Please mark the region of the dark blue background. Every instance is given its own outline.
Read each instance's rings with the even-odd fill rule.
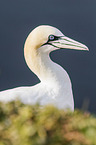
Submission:
[[[83,43],[87,45],[90,50],[89,52],[84,51],[68,50],[59,50],[51,53],[51,58],[56,62],[65,68],[69,74],[72,81],[75,101],[75,107],[80,108],[87,109],[92,112],[96,112],[96,0],[14,0],[16,1],[11,0],[5,1],[7,0],[0,0],[0,90],[4,90],[10,88],[21,86],[33,85],[39,82],[37,78],[28,68],[25,63],[23,53],[23,48],[25,40],[30,31],[39,25],[44,24],[48,24],[54,26],[58,28],[67,36],[78,41]]]

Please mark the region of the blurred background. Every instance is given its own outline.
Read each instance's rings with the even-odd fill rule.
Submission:
[[[96,0],[86,0],[82,1],[78,0],[17,0],[15,1],[11,0],[5,1],[7,0],[0,0],[0,91],[20,86],[27,86],[34,85],[39,82],[38,78],[30,71],[25,62],[23,54],[23,49],[25,40],[27,36],[30,32],[33,29],[37,26],[42,24],[46,24],[54,26],[61,30],[65,35],[71,38],[87,45],[90,51],[88,52],[84,51],[68,50],[59,50],[51,53],[52,60],[63,66],[70,76],[72,83],[75,103],[75,107],[80,109],[87,110],[93,113],[96,113]]]

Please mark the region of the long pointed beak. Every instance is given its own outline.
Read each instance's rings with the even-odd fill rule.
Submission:
[[[54,47],[61,48],[73,49],[80,50],[87,50],[88,51],[89,50],[88,47],[83,44],[80,43],[65,36],[61,36],[58,40],[52,42],[52,44]]]

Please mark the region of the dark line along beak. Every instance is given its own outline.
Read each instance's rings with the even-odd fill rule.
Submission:
[[[89,50],[88,47],[83,44],[76,41],[65,36],[61,36],[61,38],[60,36],[58,40],[49,42],[49,44],[55,47],[60,48],[70,49],[83,50],[87,50],[88,51]]]

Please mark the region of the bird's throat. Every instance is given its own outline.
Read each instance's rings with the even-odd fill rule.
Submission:
[[[52,74],[51,70],[50,65],[52,61],[50,59],[48,54],[40,53],[35,49],[33,49],[29,48],[28,51],[26,47],[24,50],[24,54],[26,62],[28,66],[33,73],[37,75],[37,77],[41,80],[39,81],[43,81],[50,77],[51,72]]]
[[[59,76],[57,72],[58,71],[57,64],[52,61],[49,56],[49,54],[45,53],[41,53],[35,49],[28,49],[27,52],[25,48],[24,53],[26,62],[28,66],[34,74],[36,74],[38,78],[39,78],[41,82],[45,82],[49,83],[48,82],[52,83],[53,80],[55,84],[55,81],[58,81],[56,80],[60,78],[57,77]]]

